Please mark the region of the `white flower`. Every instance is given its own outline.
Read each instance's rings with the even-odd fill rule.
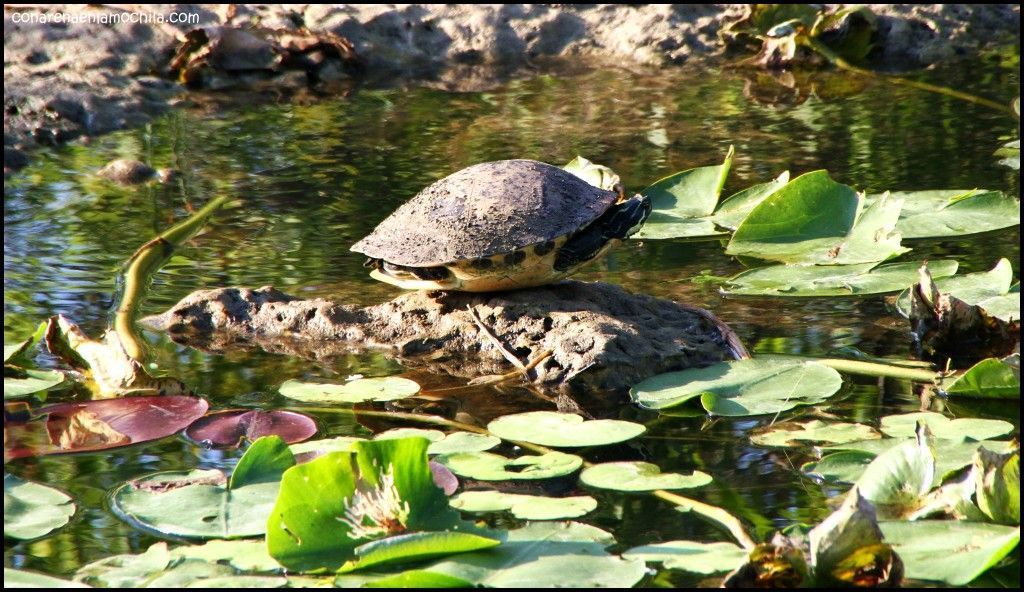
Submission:
[[[377,487],[370,487],[361,479],[353,496],[345,501],[345,515],[337,519],[351,527],[348,536],[352,539],[361,539],[380,538],[405,532],[410,509],[408,503],[401,500],[394,481],[393,465],[389,465],[387,470],[381,473]]]

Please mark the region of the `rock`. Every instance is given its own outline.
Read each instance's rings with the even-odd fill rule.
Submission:
[[[268,286],[259,289],[229,288],[193,292],[163,314],[144,320],[149,326],[167,331],[176,342],[213,351],[256,345],[268,351],[318,359],[369,348],[383,350],[410,367],[467,378],[506,373],[515,370],[491,340],[482,334],[470,310],[524,363],[547,350],[552,353],[531,372],[534,383],[545,389],[568,394],[589,391],[620,391],[651,375],[748,356],[734,333],[707,310],[629,292],[611,284],[565,281],[531,290],[486,294],[409,292],[385,303],[361,308],[320,299],[299,300]]]
[[[151,167],[139,161],[130,159],[117,159],[107,164],[97,172],[97,175],[114,182],[127,185],[143,183],[152,179],[157,176],[157,171]]]

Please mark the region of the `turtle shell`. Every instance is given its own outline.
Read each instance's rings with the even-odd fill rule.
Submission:
[[[587,226],[617,201],[617,193],[597,188],[561,168],[531,160],[505,160],[478,164],[461,170],[430,185],[380,223],[370,234],[352,246],[351,250],[399,265],[419,267],[439,266],[458,261],[488,257],[569,235]]]

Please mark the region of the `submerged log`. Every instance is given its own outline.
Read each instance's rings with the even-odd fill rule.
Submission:
[[[222,351],[235,347],[257,346],[267,351],[320,359],[366,349],[379,349],[410,367],[462,377],[477,377],[507,373],[516,370],[507,358],[510,353],[524,363],[541,356],[547,357],[528,372],[532,382],[541,388],[568,393],[587,391],[619,391],[649,376],[668,371],[695,367],[748,356],[742,344],[728,326],[704,309],[632,293],[611,284],[565,281],[531,290],[485,294],[409,292],[382,304],[363,307],[338,304],[323,299],[301,300],[271,288],[226,288],[193,292],[163,314],[145,319],[148,326],[167,331],[175,341],[204,350]],[[488,329],[504,347],[500,349]]]

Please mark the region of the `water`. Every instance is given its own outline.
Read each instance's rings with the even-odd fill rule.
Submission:
[[[614,168],[632,190],[678,170],[720,162],[731,144],[737,152],[725,195],[789,169],[794,175],[824,167],[838,180],[865,190],[987,187],[1019,194],[1018,173],[998,165],[992,151],[1017,135],[1017,121],[975,105],[921,91],[826,73],[795,77],[702,69],[636,73],[606,68],[509,82],[486,92],[453,94],[427,88],[353,89],[347,95],[279,102],[249,93],[196,97],[196,106],[171,113],[150,126],[39,154],[34,163],[5,181],[4,284],[5,341],[23,338],[43,318],[61,312],[96,334],[106,326],[119,266],[140,244],[216,195],[235,195],[242,205],[227,208],[156,276],[143,312],[159,313],[196,288],[273,285],[297,296],[368,305],[396,296],[397,289],[368,279],[360,257],[347,249],[406,199],[433,180],[479,161],[521,157],[562,164],[579,154]],[[849,345],[875,355],[909,356],[908,324],[893,314],[885,298],[787,300],[722,297],[714,285],[689,281],[704,272],[723,277],[743,270],[718,241],[631,241],[580,273],[579,280],[616,282],[632,290],[705,307],[730,324],[752,351],[818,355]],[[666,470],[703,470],[717,477],[714,486],[691,494],[739,514],[760,535],[796,522],[816,522],[829,513],[829,500],[843,490],[802,479],[798,467],[810,457],[803,451],[752,447],[746,433],[771,419],[663,418],[614,402],[609,415],[646,422],[650,432],[637,442],[590,454],[591,460],[646,459]],[[123,480],[158,470],[233,466],[238,452],[209,452],[175,438],[114,451],[15,461],[6,469],[23,477],[59,486],[73,495],[80,508],[70,525],[36,543],[5,543],[5,564],[66,576],[85,563],[116,553],[140,552],[158,539],[132,529],[109,513],[106,494]],[[215,407],[284,405],[275,388],[284,380],[401,373],[401,366],[377,354],[350,355],[318,363],[259,352],[200,353],[149,333],[159,369],[184,380]],[[600,494],[600,508],[584,520],[614,532],[622,547],[673,539],[725,540],[723,534],[692,516],[671,511],[651,496]],[[952,240],[909,241],[909,259],[956,257],[962,273],[988,270],[1004,255],[1019,273],[1019,228]],[[921,404],[908,382],[850,377],[827,410],[845,419],[872,423],[886,413],[916,411]],[[1018,94],[1017,66],[988,62],[955,65],[923,78],[1004,101]],[[168,187],[119,188],[100,181],[90,174],[117,156],[183,170],[181,181]],[[501,413],[546,407],[522,392],[479,389],[450,403],[485,421]],[[369,434],[367,428],[342,415],[318,415],[323,435]],[[956,414],[1019,420],[1019,407],[957,407]],[[660,575],[650,584],[694,584],[683,575]],[[428,377],[436,384],[459,384],[451,378]]]

